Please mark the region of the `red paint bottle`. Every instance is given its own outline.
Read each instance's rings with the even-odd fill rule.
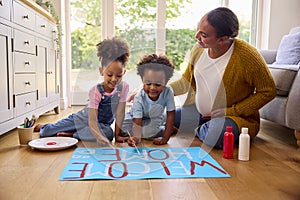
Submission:
[[[223,144],[223,158],[230,159],[234,158],[233,157],[234,149],[234,134],[232,132],[232,126],[227,126],[226,128],[226,132],[224,133]]]

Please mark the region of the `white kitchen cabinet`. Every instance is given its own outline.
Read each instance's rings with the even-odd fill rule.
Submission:
[[[31,0],[0,0],[0,90],[1,94],[0,103],[0,135],[22,124],[25,117],[30,117],[34,114],[38,116],[53,109],[57,114],[59,111],[60,100],[59,95],[58,58],[56,44],[56,26],[54,18]]]
[[[0,59],[0,90],[1,94],[0,103],[0,123],[10,120],[13,116],[13,108],[12,77],[13,79],[12,70],[12,65],[11,58],[12,60],[11,45],[11,28],[7,26],[0,24]]]

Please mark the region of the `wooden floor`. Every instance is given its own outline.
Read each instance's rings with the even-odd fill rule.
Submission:
[[[206,149],[215,160],[230,174],[232,178],[190,179],[162,179],[140,180],[124,180],[120,181],[108,180],[86,181],[57,181],[76,147],[56,152],[49,152],[34,150],[28,147],[19,147],[17,131],[13,130],[6,134],[0,136],[0,200],[28,199],[32,200],[73,199],[129,199],[133,200],[138,199],[186,199],[190,200],[197,199],[220,199],[224,200],[241,199],[245,200],[249,199],[262,200],[270,199],[274,200],[279,199],[300,199],[300,153],[297,149],[296,141],[293,136],[293,131],[270,122],[262,121],[261,131],[251,144],[251,160],[247,162],[237,161],[237,147],[233,160],[222,159],[222,150],[212,150]],[[191,134],[185,134],[181,133],[171,138],[166,147],[201,146],[201,142]],[[39,118],[39,123],[54,122],[82,108],[74,107],[63,111],[58,116],[53,112],[47,113]],[[152,147],[151,141],[143,141],[143,147]],[[38,133],[34,133],[34,138],[38,138]],[[84,146],[81,142],[76,146]]]

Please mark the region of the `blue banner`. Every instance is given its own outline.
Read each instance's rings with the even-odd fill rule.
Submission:
[[[190,147],[188,148],[139,148],[140,155],[135,148],[77,148],[74,152],[69,162],[65,168],[59,180],[63,181],[74,180],[116,179],[119,180],[142,179],[163,178],[206,178],[231,177],[211,156],[199,147]]]

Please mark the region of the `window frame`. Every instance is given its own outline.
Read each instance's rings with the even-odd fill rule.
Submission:
[[[166,40],[166,26],[165,28],[166,21],[166,0],[156,0],[157,6],[157,19],[156,24],[157,24],[156,47],[156,53],[165,53],[166,47],[165,48]],[[102,38],[105,38],[114,36],[114,0],[101,0],[102,2]],[[250,36],[249,43],[255,46],[256,46],[257,42],[256,43],[257,27],[257,22],[258,4],[258,0],[252,0],[252,16],[250,30]],[[220,6],[224,6],[228,8],[230,0],[220,0]]]

